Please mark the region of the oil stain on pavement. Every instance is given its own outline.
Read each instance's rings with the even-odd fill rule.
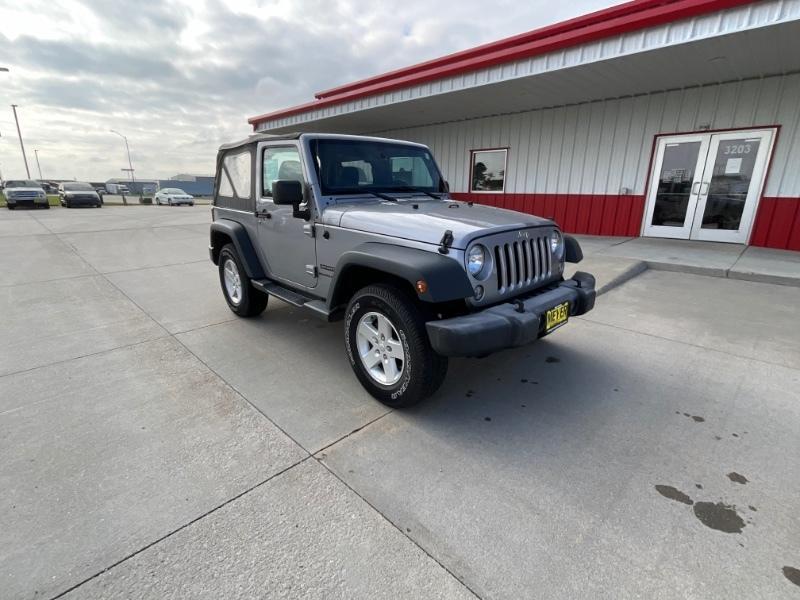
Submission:
[[[744,476],[734,471],[735,472],[728,473],[727,476],[732,482],[738,483],[743,485],[748,483],[748,479]]]
[[[784,575],[789,581],[798,586],[800,586],[800,569],[788,566],[784,566],[782,570]]]
[[[664,485],[656,485],[655,489],[663,496],[667,498],[693,507],[693,513],[699,521],[708,527],[726,533],[741,533],[746,523],[739,515],[734,506],[719,502],[715,503],[701,501],[695,502],[685,493],[672,486]]]
[[[663,485],[656,485],[655,488],[661,495],[669,499],[674,500],[689,505],[693,505],[693,500],[686,494],[671,486]]]
[[[694,504],[693,510],[696,517],[705,525],[710,528],[727,533],[741,533],[745,526],[745,522],[739,515],[734,506],[728,505],[721,502],[714,503],[710,502],[698,502]]]

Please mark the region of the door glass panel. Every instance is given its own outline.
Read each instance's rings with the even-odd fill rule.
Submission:
[[[695,174],[701,142],[668,143],[665,147],[661,168],[651,224],[655,226],[680,227],[684,226]]]
[[[701,227],[705,229],[738,230],[748,195],[760,143],[759,138],[753,139],[742,138],[738,139],[720,141],[714,163]]]

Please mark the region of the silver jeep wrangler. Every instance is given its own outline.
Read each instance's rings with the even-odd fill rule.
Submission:
[[[532,342],[566,323],[568,318],[593,309],[596,283],[591,275],[579,272],[567,281],[563,279],[564,261],[579,262],[583,256],[576,240],[562,234],[552,221],[522,213],[453,200],[429,149],[421,144],[369,137],[305,133],[275,136],[260,134],[219,148],[209,253],[218,268],[222,291],[231,311],[242,317],[255,317],[265,309],[269,296],[308,309],[326,321],[344,319],[345,348],[356,377],[375,398],[392,407],[412,405],[438,390],[446,374],[449,356],[479,356]]]

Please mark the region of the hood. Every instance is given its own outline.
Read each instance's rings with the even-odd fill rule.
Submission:
[[[323,223],[345,228],[435,244],[439,244],[446,230],[451,230],[454,238],[452,248],[465,249],[470,241],[476,237],[516,229],[552,225],[552,221],[531,215],[509,210],[448,199],[442,200],[414,198],[401,198],[398,202],[384,201],[378,199],[333,205],[324,210]]]
[[[44,189],[39,187],[8,187],[2,190],[4,193],[25,192],[37,192],[45,193]]]

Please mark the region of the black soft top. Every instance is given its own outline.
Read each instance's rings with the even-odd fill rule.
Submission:
[[[303,134],[299,132],[294,132],[292,133],[278,134],[256,133],[242,140],[221,145],[218,151],[224,151],[238,148],[264,141],[296,140]]]

